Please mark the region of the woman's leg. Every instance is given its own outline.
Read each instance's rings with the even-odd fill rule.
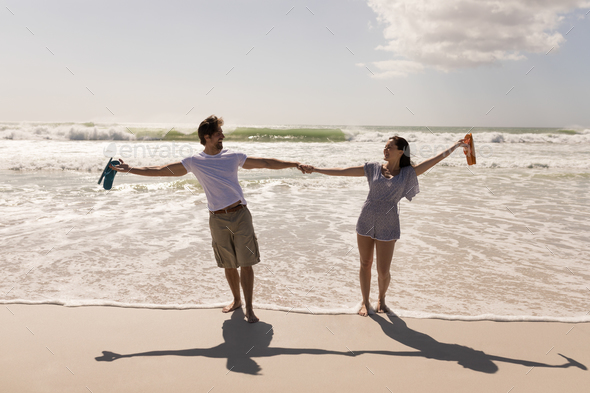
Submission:
[[[369,237],[357,234],[357,242],[360,255],[360,272],[359,274],[361,291],[363,300],[359,315],[363,316],[367,316],[370,308],[369,299],[371,275],[371,269],[373,261],[373,253],[375,241]]]
[[[391,276],[390,273],[390,268],[396,240],[390,241],[380,241],[376,240],[378,281],[379,287],[379,295],[377,307],[377,312],[383,312],[387,313],[391,310],[385,305],[385,297],[390,281]]]

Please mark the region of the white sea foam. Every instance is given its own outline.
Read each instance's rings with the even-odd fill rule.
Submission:
[[[114,157],[136,166],[146,166],[161,165],[179,161],[185,157],[202,151],[202,145],[192,142],[162,142],[118,141],[114,142],[86,141],[49,141],[45,140],[31,141],[20,141],[0,140],[0,149],[3,159],[0,163],[0,170],[25,171],[48,171],[101,172],[111,155],[105,156],[105,151],[114,152]],[[490,168],[571,169],[590,170],[590,142],[570,144],[534,143],[525,144],[495,143],[477,142],[477,164],[470,169]],[[254,156],[267,156],[295,160],[322,167],[338,167],[363,164],[368,161],[377,161],[382,159],[383,142],[357,143],[316,143],[294,142],[258,143],[244,142],[226,142],[226,147]],[[450,141],[434,140],[427,142],[410,142],[413,162],[418,163],[447,149],[453,144],[455,138],[445,136]],[[462,149],[459,149],[439,164],[440,166],[467,167]]]
[[[585,315],[574,317],[535,316],[521,315],[499,315],[487,314],[471,316],[467,315],[453,315],[400,310],[393,310],[389,315],[403,318],[426,319],[438,319],[452,321],[471,321],[516,322],[541,322],[582,323],[590,322],[590,315]],[[68,307],[78,307],[99,306],[142,309],[171,310],[212,309],[225,307],[228,303],[202,304],[163,304],[123,303],[110,301],[90,300],[36,300],[14,299],[9,301],[0,299],[0,304],[51,305],[58,305]],[[338,309],[323,309],[315,307],[307,308],[297,308],[254,303],[253,308],[288,313],[323,315],[356,315],[360,307],[360,302],[358,307]]]
[[[590,149],[586,143],[512,143],[478,142],[478,164],[468,168],[460,148],[419,179],[421,192],[411,203],[403,199],[399,207],[402,237],[396,245],[392,269],[392,283],[388,295],[389,305],[402,317],[508,320],[574,320],[586,312],[590,254],[587,244],[590,216],[588,209]],[[99,304],[181,308],[216,307],[232,298],[221,270],[216,265],[211,245],[205,194],[193,175],[177,178],[155,178],[118,174],[109,193],[96,183],[107,160],[103,150],[113,141],[0,140],[0,234],[3,240],[0,292],[4,301],[52,301],[67,305]],[[253,216],[263,261],[256,268],[256,307],[283,311],[354,314],[358,308],[358,254],[354,227],[368,190],[366,179],[302,174],[294,169],[274,170],[239,170],[239,178]],[[303,162],[320,167],[344,167],[382,160],[383,141],[368,141],[360,143],[226,142],[226,147],[251,155]],[[429,134],[435,143],[420,142],[421,131],[406,134],[419,140],[411,143],[414,162],[420,162],[454,142],[453,132]],[[140,155],[124,159],[132,166],[154,166],[179,161],[180,157]],[[197,143],[191,143],[195,151],[203,148]],[[146,142],[154,147],[164,142]],[[375,273],[371,287],[377,288]]]
[[[582,144],[586,144],[590,143],[590,130],[585,130],[572,134],[561,133],[557,130],[540,133],[516,133],[512,130],[500,131],[488,131],[482,130],[473,133],[476,145],[483,143],[492,143],[496,144],[505,143],[509,144],[518,143]],[[391,136],[396,135],[404,137],[409,143],[426,144],[436,144],[440,143],[451,144],[465,136],[465,132],[436,132],[432,133],[427,131],[381,130],[350,130],[344,129],[348,141],[353,142],[378,142],[385,143]]]
[[[287,128],[310,128],[317,129],[328,128],[332,129],[337,128],[342,130],[347,141],[360,143],[371,142],[386,142],[390,136],[399,135],[414,143],[451,143],[463,138],[466,132],[472,132],[477,143],[538,143],[569,144],[590,143],[590,129],[564,131],[555,129],[497,128],[490,129],[482,128],[474,129],[455,127],[433,127],[429,129],[418,127],[320,126],[316,125],[302,126],[285,126],[281,125],[259,126],[249,126],[251,128],[264,128],[281,130]],[[171,129],[186,134],[196,132],[198,124],[131,123],[111,124],[77,123],[46,123],[22,122],[20,123],[0,123],[0,139],[15,140],[61,140],[82,141],[86,140],[103,141],[125,141],[148,140],[153,139],[157,133],[164,134]],[[237,125],[229,125],[225,127],[226,134],[230,135]],[[147,136],[144,132],[153,133]],[[281,137],[276,140],[281,141]]]

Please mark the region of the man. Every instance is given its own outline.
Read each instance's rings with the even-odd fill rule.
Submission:
[[[260,255],[250,213],[246,206],[246,201],[238,181],[238,167],[249,169],[261,168],[280,169],[295,167],[305,173],[301,164],[297,162],[282,161],[277,159],[248,157],[244,154],[223,149],[223,119],[212,115],[203,121],[198,128],[199,141],[206,147],[201,153],[185,158],[179,162],[157,167],[130,167],[121,160],[119,165],[110,167],[116,171],[146,176],[182,176],[190,172],[194,174],[204,189],[208,201],[209,219],[213,249],[218,266],[225,269],[225,275],[234,298],[232,303],[222,309],[226,313],[241,308],[240,281],[244,296],[246,309],[245,316],[250,324],[259,320],[254,314],[252,304],[254,273],[252,266],[260,262]]]

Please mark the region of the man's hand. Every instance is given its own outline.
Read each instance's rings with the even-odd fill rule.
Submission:
[[[312,173],[315,168],[313,166],[305,164],[298,164],[297,169],[301,170],[302,172],[302,173],[306,174]]]
[[[116,166],[114,166],[111,164],[108,166],[112,169],[118,172],[127,172],[131,169],[127,163],[126,165],[122,159],[119,159],[120,164]]]

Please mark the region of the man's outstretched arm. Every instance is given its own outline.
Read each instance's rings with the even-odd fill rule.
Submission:
[[[243,165],[243,169],[254,169],[261,168],[272,169],[276,169],[295,168],[299,169],[304,173],[305,173],[301,167],[300,162],[284,161],[272,158],[266,158],[248,157]]]
[[[145,176],[182,176],[187,174],[187,170],[181,162],[174,163],[161,166],[143,167],[131,167],[127,164],[124,163],[122,159],[120,159],[120,165],[110,167],[118,172],[128,173]]]

